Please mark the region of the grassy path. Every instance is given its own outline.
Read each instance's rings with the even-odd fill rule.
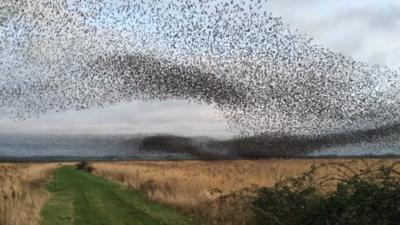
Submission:
[[[51,197],[42,210],[42,225],[186,225],[195,223],[189,218],[168,207],[153,203],[148,202],[136,192],[123,187],[117,184],[75,169],[67,167],[62,167],[56,171],[56,184],[54,179],[46,185],[46,189],[51,193]]]

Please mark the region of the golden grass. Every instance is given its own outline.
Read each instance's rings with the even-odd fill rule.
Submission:
[[[41,188],[43,183],[51,176],[52,172],[59,164],[53,163],[36,163],[24,164],[0,163],[0,225],[37,225],[40,221],[40,211],[46,199],[47,195],[45,191]]]
[[[228,224],[237,225],[247,224],[249,212],[248,207],[250,202],[246,198],[242,198],[239,191],[245,188],[254,188],[264,186],[271,186],[285,177],[298,176],[309,170],[311,165],[315,164],[326,163],[344,162],[350,160],[329,159],[303,160],[294,159],[290,160],[248,160],[226,161],[147,161],[125,162],[103,162],[93,163],[94,173],[111,180],[117,181],[142,192],[152,200],[174,206],[187,213],[196,216],[206,223],[218,225]],[[356,169],[362,168],[368,165],[378,165],[390,163],[396,160],[358,160],[350,166]],[[334,168],[327,168],[321,171],[321,176],[331,173]]]

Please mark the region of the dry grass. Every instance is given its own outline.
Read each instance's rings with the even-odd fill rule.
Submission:
[[[54,163],[42,163],[22,164],[0,163],[0,225],[37,225],[40,221],[40,211],[46,199],[47,195],[45,191],[41,188],[43,183],[51,176],[53,169],[57,167],[58,164]]]
[[[243,195],[243,190],[265,186],[271,186],[285,177],[292,176],[298,176],[309,170],[311,165],[323,163],[343,162],[348,160],[321,159],[315,160],[294,160],[266,160],[212,161],[163,161],[111,162],[93,163],[94,173],[108,179],[120,182],[128,186],[139,190],[148,196],[152,200],[174,206],[189,214],[196,216],[206,223],[218,225],[227,224],[238,225],[247,224],[249,200]],[[368,164],[378,165],[384,163],[390,163],[395,160],[374,160],[359,160],[352,164],[353,168],[359,169],[364,167]],[[321,171],[321,176],[331,173],[330,168]]]

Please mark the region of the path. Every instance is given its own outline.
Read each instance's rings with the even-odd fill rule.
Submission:
[[[147,201],[138,193],[133,190],[125,188],[117,184],[95,176],[85,172],[77,170],[71,167],[62,167],[56,171],[56,178],[49,182],[45,187],[52,195],[42,210],[42,225],[189,225],[196,224],[189,218],[179,213],[174,209]]]

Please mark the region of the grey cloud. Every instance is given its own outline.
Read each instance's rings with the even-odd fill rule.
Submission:
[[[394,1],[331,1],[308,1],[272,0],[269,2],[272,12],[276,15],[281,16],[285,22],[298,29],[301,33],[305,33],[314,38],[316,43],[321,44],[335,51],[354,58],[368,63],[397,68],[399,64],[397,51],[396,40],[400,34],[400,5]]]
[[[399,25],[400,15],[400,10],[398,6],[393,4],[386,5],[388,6],[375,7],[371,6],[367,7],[352,9],[347,9],[349,10],[344,9],[338,12],[338,14],[332,19],[337,22],[341,21],[342,22],[357,22],[366,26],[371,29],[375,29],[386,30],[390,31],[393,29],[399,28],[400,24]]]
[[[12,133],[75,134],[81,134],[85,133],[94,134],[121,134],[144,133],[170,133],[182,135],[207,135],[219,137],[224,137],[232,135],[226,132],[226,124],[224,120],[218,117],[210,106],[195,104],[190,104],[185,101],[176,101],[154,102],[140,102],[124,103],[114,106],[98,109],[77,112],[71,111],[63,113],[48,113],[39,118],[33,118],[22,121],[12,121],[4,118],[0,120],[0,133]]]
[[[225,134],[224,129],[225,125],[224,121],[217,120],[212,116],[213,110],[206,107],[187,106],[181,102],[159,102],[155,104],[140,103],[124,104],[109,108],[76,113],[49,115],[37,120],[31,120],[12,124],[5,121],[0,121],[1,132],[8,132],[12,131],[19,132],[29,131],[34,132],[70,132],[70,130],[78,130],[82,132],[107,132],[111,133],[140,132],[156,132],[169,131],[182,134]],[[380,38],[385,40],[389,36],[397,35],[392,29],[397,25],[395,21],[397,11],[393,9],[377,8],[373,5],[363,8],[334,11],[327,14],[310,13],[307,9],[314,6],[321,1],[295,1],[285,0],[283,1],[271,1],[272,6],[286,8],[273,14],[279,16],[281,12],[285,21],[316,38],[316,42],[321,42],[334,50],[356,58],[374,63],[386,64],[393,59],[387,56],[392,54],[386,50],[380,50],[380,45],[368,46],[374,40],[370,36],[378,31],[383,32]],[[382,14],[389,12],[390,16]]]

